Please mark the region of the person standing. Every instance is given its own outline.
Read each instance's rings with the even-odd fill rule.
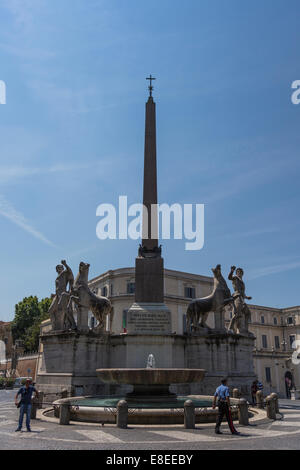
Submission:
[[[15,432],[23,430],[22,429],[24,414],[26,412],[26,427],[28,432],[31,432],[30,423],[31,412],[32,404],[31,402],[32,398],[32,394],[35,393],[35,397],[38,397],[38,393],[34,386],[31,383],[31,379],[26,379],[25,385],[20,388],[17,393],[15,397],[15,402],[16,406],[19,406],[18,400],[18,396],[21,395],[20,406],[19,425]]]
[[[252,403],[254,405],[256,405],[256,393],[258,390],[258,381],[256,380],[254,381],[253,382],[251,387]]]
[[[257,382],[257,387],[259,391],[263,391],[263,387],[264,389],[262,382],[258,381]]]
[[[227,379],[224,378],[221,382],[221,386],[217,387],[216,391],[214,395],[214,399],[212,408],[215,410],[217,398],[218,400],[217,404],[218,408],[218,415],[216,423],[215,432],[217,434],[222,434],[220,427],[225,414],[227,419],[228,425],[230,430],[233,435],[238,435],[240,434],[234,427],[231,415],[230,404],[230,394],[229,389],[227,385]]]

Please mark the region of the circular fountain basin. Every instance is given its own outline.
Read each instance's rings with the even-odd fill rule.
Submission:
[[[218,410],[212,408],[213,396],[188,395],[190,396],[178,396],[175,401],[169,400],[159,403],[155,403],[155,405],[147,400],[143,402],[128,401],[128,424],[147,425],[166,425],[183,424],[184,420],[184,403],[187,399],[193,401],[195,408],[195,415],[196,423],[201,423],[216,422]],[[56,409],[56,416],[58,416],[58,410],[61,404],[68,403],[70,407],[71,420],[83,422],[87,422],[116,424],[117,404],[119,400],[127,399],[126,396],[119,396],[72,397],[58,400],[53,403],[54,409]],[[237,407],[239,400],[231,398],[231,403],[233,406],[231,411],[233,419],[237,419],[238,413]],[[52,413],[51,408],[47,412]]]
[[[125,384],[133,386],[133,391],[126,394],[126,400],[137,403],[140,401],[144,403],[149,402],[149,403],[168,402],[176,401],[176,394],[171,392],[169,389],[170,384],[193,383],[202,381],[205,373],[204,369],[186,369],[164,368],[117,368],[113,369],[97,369],[96,371],[99,379],[104,383],[117,384]]]
[[[164,385],[184,383],[193,383],[202,381],[206,370],[200,369],[190,369],[168,368],[112,368],[110,369],[97,369],[96,371],[100,380],[105,383],[139,385]]]

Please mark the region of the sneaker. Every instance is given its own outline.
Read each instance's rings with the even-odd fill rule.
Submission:
[[[231,433],[233,434],[231,435],[240,435],[241,433],[237,431],[235,431]]]
[[[27,428],[27,432],[31,432],[31,429],[29,428]]]
[[[215,430],[215,433],[218,434],[224,434],[219,430]]]
[[[18,428],[14,431],[16,432],[20,432],[21,430],[21,428]]]

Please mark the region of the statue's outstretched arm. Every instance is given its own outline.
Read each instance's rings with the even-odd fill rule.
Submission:
[[[231,268],[230,272],[228,276],[228,279],[232,281],[234,278],[233,274],[236,268],[235,266],[231,266]]]
[[[74,282],[74,276],[72,270],[68,265],[66,262],[66,260],[62,260],[61,262],[65,268],[67,272],[67,274],[70,290],[72,289]]]

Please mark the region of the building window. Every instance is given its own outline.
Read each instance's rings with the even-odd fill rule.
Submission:
[[[293,324],[293,317],[288,317],[287,322],[290,326],[291,325]]]
[[[280,345],[279,336],[275,336],[274,340],[275,338],[275,347],[276,349],[280,349]]]
[[[107,286],[103,286],[105,287],[102,287],[101,291],[101,295],[105,297],[107,297]]]
[[[266,377],[266,382],[270,383],[271,381],[271,371],[270,367],[266,367],[265,369]]]
[[[292,345],[295,340],[295,335],[290,335],[289,338],[290,344],[290,348],[292,348]]]
[[[135,283],[133,282],[127,282],[127,294],[134,294],[135,292]]]
[[[184,290],[184,296],[188,298],[195,298],[195,288],[193,287],[185,287]]]
[[[267,348],[267,337],[266,335],[262,335],[262,346],[263,348]]]
[[[274,317],[273,319],[274,325],[277,325],[278,324],[277,319],[277,317]]]
[[[95,326],[95,318],[93,315],[90,319],[90,327],[92,330]]]
[[[113,284],[110,284],[110,296],[114,295],[113,294]]]
[[[265,319],[264,316],[261,316],[261,323],[264,324],[265,323]]]

